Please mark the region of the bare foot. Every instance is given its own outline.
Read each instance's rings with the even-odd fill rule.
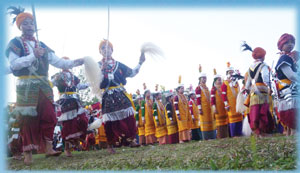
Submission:
[[[54,150],[46,152],[45,158],[46,156],[46,158],[49,157],[57,156],[61,155],[62,152],[60,151],[55,151]]]
[[[30,151],[25,151],[24,154],[24,164],[27,165],[31,165],[33,161],[32,160],[32,152]]]

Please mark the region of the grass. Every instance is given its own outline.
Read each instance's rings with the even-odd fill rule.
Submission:
[[[202,141],[192,141],[188,143],[181,144],[145,146],[137,148],[132,148],[124,147],[115,149],[118,153],[110,156],[106,150],[97,150],[86,152],[73,152],[73,157],[68,158],[63,154],[59,157],[45,158],[44,155],[34,155],[34,164],[30,166],[25,166],[22,161],[17,161],[10,158],[7,159],[7,169],[12,170],[295,170],[297,162],[296,143],[295,137],[288,137],[277,135],[272,137],[259,138],[251,137],[232,138],[216,140]]]

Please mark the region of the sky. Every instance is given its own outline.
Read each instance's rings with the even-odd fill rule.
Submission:
[[[154,91],[156,84],[163,85],[168,90],[174,90],[178,84],[178,76],[182,75],[182,82],[187,88],[192,84],[195,90],[199,76],[198,65],[202,64],[202,69],[207,75],[207,86],[211,89],[213,77],[213,68],[217,69],[217,73],[225,77],[226,64],[228,60],[234,68],[239,70],[243,75],[253,61],[250,52],[242,52],[240,46],[242,41],[246,41],[252,48],[261,47],[267,51],[265,62],[274,68],[279,57],[277,46],[278,39],[284,33],[290,33],[297,38],[296,27],[296,9],[290,8],[195,8],[125,8],[110,6],[109,39],[114,46],[113,58],[133,68],[138,64],[141,45],[146,42],[152,42],[161,48],[164,53],[164,58],[153,58],[146,55],[146,60],[135,78],[127,78],[127,83],[125,87],[129,93],[134,93],[139,88],[143,93],[143,83],[146,83],[148,89]],[[107,7],[87,8],[82,9],[78,8],[48,8],[36,6],[36,11],[39,39],[55,51],[58,57],[67,56],[74,59],[90,56],[96,61],[102,60],[98,48],[101,39],[107,38],[108,28],[108,12]],[[8,83],[7,101],[12,102],[16,100],[15,90],[16,78],[12,75],[7,75]],[[8,34],[7,41],[22,34],[15,25],[8,24],[7,28]],[[60,69],[50,68],[49,77]],[[7,23],[11,23],[11,17],[7,16]],[[31,12],[30,7],[25,7],[26,11]],[[54,99],[58,99],[56,94]]]

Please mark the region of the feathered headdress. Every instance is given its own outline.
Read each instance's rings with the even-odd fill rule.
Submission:
[[[158,86],[160,85],[156,84],[155,87],[155,92],[158,92]]]
[[[243,47],[242,51],[247,51],[248,50],[252,52],[253,51],[251,47],[246,43],[246,42],[245,40],[241,46],[242,49]]]
[[[165,91],[165,86],[161,85],[160,86],[161,89],[164,93]]]
[[[230,62],[227,62],[227,67],[226,72],[230,70],[234,70],[233,66],[232,68]]]
[[[21,13],[22,13],[26,10],[25,9],[19,6],[20,7],[18,7],[11,6],[7,8],[8,12],[8,14],[12,15],[16,15],[15,16],[13,19],[12,24],[14,24],[18,15]]]
[[[199,81],[201,77],[206,77],[206,73],[203,73],[202,71],[202,67],[200,63],[199,66],[199,74],[200,72]]]
[[[20,29],[20,27],[23,21],[27,18],[29,18],[33,20],[34,18],[32,14],[25,12],[24,11],[25,9],[20,7],[19,5],[19,8],[11,6],[6,10],[12,10],[7,12],[11,15],[15,15],[14,19],[13,17],[13,21],[12,23],[16,22],[17,27]]]
[[[219,78],[220,77],[221,79],[221,75],[217,74],[217,72],[215,68],[213,69],[214,75],[214,79],[217,78]]]
[[[252,57],[255,59],[260,59],[265,57],[266,53],[266,52],[263,48],[259,47],[256,47],[253,51],[252,49],[245,41],[244,42],[241,47],[245,49],[241,50],[244,51],[248,50],[252,52]]]
[[[182,79],[181,75],[179,75],[178,82],[178,87],[176,88],[184,86],[182,83]]]
[[[144,82],[143,84],[143,89],[146,90],[147,88],[146,84]]]

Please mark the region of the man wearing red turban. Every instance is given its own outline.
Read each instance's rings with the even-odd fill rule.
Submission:
[[[252,130],[256,135],[260,136],[264,136],[268,133],[271,133],[274,127],[274,125],[269,107],[271,100],[269,97],[270,91],[270,70],[269,66],[264,62],[266,51],[260,47],[256,47],[252,52],[252,56],[255,61],[250,67],[248,71],[248,77],[246,83],[246,90],[250,91],[249,96],[250,94],[250,111],[248,119],[249,119],[250,126]]]
[[[18,28],[22,31],[22,35],[11,40],[6,51],[6,55],[9,59],[10,67],[14,76],[18,77],[18,80],[16,88],[17,95],[16,106],[12,113],[15,116],[20,116],[20,133],[22,137],[22,141],[24,156],[24,164],[32,164],[32,150],[38,150],[46,153],[46,156],[57,156],[61,154],[61,152],[55,152],[52,148],[53,133],[57,120],[53,104],[53,92],[48,79],[48,74],[49,64],[62,69],[69,69],[83,64],[83,59],[73,60],[65,60],[57,57],[52,50],[43,43],[36,40],[34,36],[35,30],[35,25],[34,17],[29,13],[24,13],[24,9],[12,7],[9,7],[10,13],[16,15],[15,20]]]
[[[281,55],[279,59],[275,68],[278,79],[279,99],[278,105],[279,119],[287,128],[287,135],[293,135],[297,126],[296,125],[297,121],[295,117],[296,115],[296,111],[299,105],[297,97],[298,92],[297,89],[297,84],[298,80],[297,75],[297,68],[298,68],[296,63],[300,54],[296,51],[292,51],[295,45],[295,39],[292,35],[285,33],[280,38],[277,44]]]

